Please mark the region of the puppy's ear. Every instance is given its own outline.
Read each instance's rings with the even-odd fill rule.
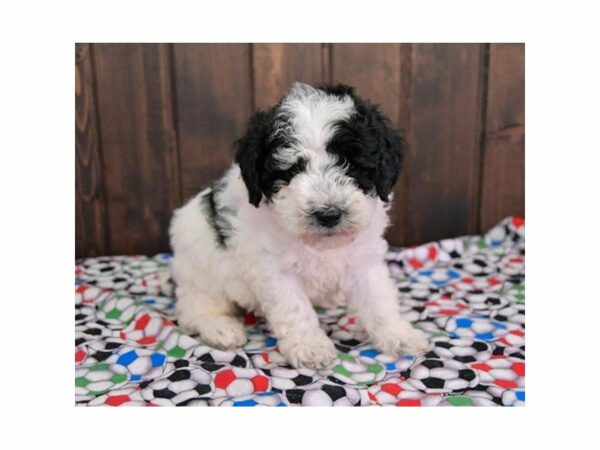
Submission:
[[[404,157],[404,153],[407,146],[406,142],[402,138],[392,127],[389,120],[380,111],[378,107],[368,102],[355,98],[355,102],[360,112],[364,118],[364,123],[371,141],[375,146],[374,152],[375,162],[375,191],[382,201],[387,202],[400,173],[402,168]]]
[[[269,116],[268,112],[258,111],[251,117],[249,121],[246,135],[240,139],[235,143],[237,148],[235,160],[238,164],[240,168],[242,177],[249,193],[249,202],[256,207],[258,207],[262,197],[261,180],[259,172],[266,152],[268,131]]]
[[[378,138],[380,151],[378,164],[376,170],[376,176],[375,187],[378,195],[382,201],[387,202],[395,184],[401,171],[407,146],[406,141],[384,120],[378,131]]]

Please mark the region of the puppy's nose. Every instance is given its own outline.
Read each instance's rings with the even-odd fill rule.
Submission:
[[[342,215],[342,211],[338,208],[326,208],[314,212],[313,214],[319,224],[324,227],[329,228],[333,227],[338,224],[340,220]]]

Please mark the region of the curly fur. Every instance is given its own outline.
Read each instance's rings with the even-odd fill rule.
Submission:
[[[172,270],[177,286],[177,315],[181,325],[199,333],[206,343],[221,348],[240,346],[246,340],[239,309],[253,310],[266,317],[279,341],[279,348],[292,364],[314,367],[326,366],[336,357],[335,348],[320,327],[312,305],[329,306],[347,304],[354,310],[376,346],[386,353],[422,352],[427,345],[424,335],[401,318],[395,288],[383,260],[387,245],[382,236],[388,223],[387,204],[401,168],[405,144],[377,107],[359,98],[350,86],[312,86],[297,82],[288,94],[272,109],[258,112],[250,119],[246,135],[238,141],[235,162],[221,179],[175,212],[170,231],[174,254]],[[336,217],[324,223],[322,216],[333,212]]]

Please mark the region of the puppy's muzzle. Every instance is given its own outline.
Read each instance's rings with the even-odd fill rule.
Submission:
[[[334,207],[331,207],[322,209],[316,211],[312,214],[318,224],[323,227],[327,228],[331,228],[337,225],[341,220],[343,212],[340,208]]]

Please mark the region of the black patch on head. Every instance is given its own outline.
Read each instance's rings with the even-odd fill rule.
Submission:
[[[349,95],[350,96],[355,97],[354,88],[350,86],[344,84],[338,83],[340,84],[319,84],[315,86],[315,88],[325,92],[329,95],[333,95],[341,98]]]
[[[338,156],[340,163],[348,166],[347,173],[365,193],[378,195],[383,201],[387,201],[402,168],[403,158],[407,144],[402,138],[392,127],[389,121],[381,112],[378,107],[356,96],[352,88],[344,85],[320,86],[319,88],[333,95],[343,96],[347,95],[351,96],[355,104],[357,112],[347,120],[339,121],[336,126],[337,130],[327,147],[327,151]]]
[[[208,192],[201,196],[200,200],[201,206],[205,213],[209,226],[213,229],[218,245],[223,248],[227,248],[227,240],[231,235],[233,231],[230,218],[235,213],[232,209],[225,206],[220,202],[220,196],[224,188],[224,184],[223,180],[216,180],[211,186]]]
[[[285,133],[279,133],[273,137],[273,131],[275,126],[281,127],[286,122],[287,118],[277,113],[278,104],[275,108],[267,111],[259,111],[250,118],[246,135],[236,142],[237,150],[235,160],[238,164],[249,194],[249,202],[258,208],[263,195],[269,200],[283,185],[288,184],[293,177],[304,170],[306,166],[306,161],[302,159],[297,160],[291,167],[281,170],[280,163],[273,157],[279,148],[289,147],[293,143],[290,136]]]
[[[322,84],[314,87],[328,94],[341,98],[351,96],[358,112],[345,121],[340,121],[337,125],[337,130],[326,150],[337,155],[341,164],[348,165],[347,173],[365,193],[379,196],[383,201],[387,201],[400,172],[406,143],[391,126],[388,119],[373,105],[356,96],[352,87],[342,84],[332,85]],[[245,136],[236,142],[237,151],[235,160],[239,165],[244,182],[248,190],[250,203],[258,207],[263,196],[269,199],[283,186],[289,183],[294,176],[305,169],[306,161],[300,159],[290,167],[282,170],[279,163],[273,156],[279,148],[290,147],[294,138],[287,133],[279,133],[273,137],[273,130],[284,125],[287,119],[279,113],[280,103],[270,110],[257,112],[250,118]]]

